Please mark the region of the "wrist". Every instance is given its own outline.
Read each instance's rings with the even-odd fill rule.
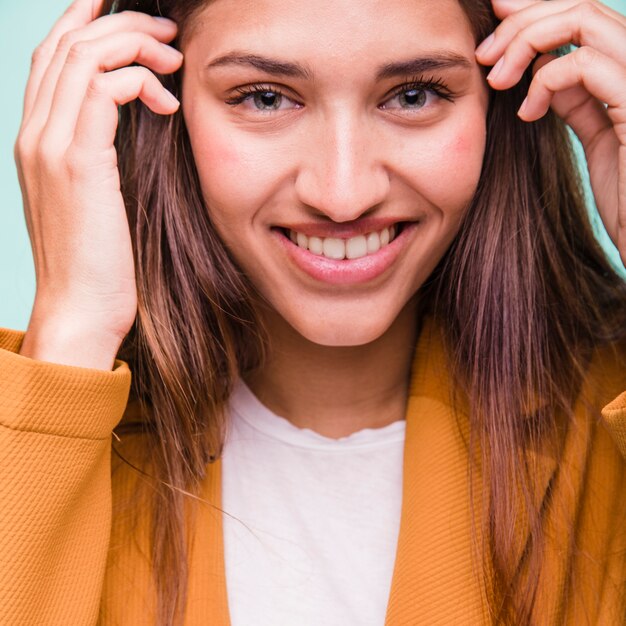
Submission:
[[[117,353],[122,342],[122,338],[96,328],[87,322],[66,317],[68,318],[48,318],[40,320],[32,318],[20,349],[20,355],[36,360],[71,366],[104,370],[112,370]]]

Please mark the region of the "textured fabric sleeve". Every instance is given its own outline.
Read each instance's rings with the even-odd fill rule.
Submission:
[[[625,460],[626,460],[626,392],[624,392],[602,410],[602,415],[605,423]]]
[[[96,624],[107,555],[111,524],[111,485],[110,468],[111,432],[123,415],[130,387],[130,371],[125,363],[117,361],[111,372],[41,362],[18,355],[24,333],[0,329],[0,625],[83,626]]]

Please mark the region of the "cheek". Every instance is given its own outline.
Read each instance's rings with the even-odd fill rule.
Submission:
[[[221,136],[217,133],[204,132],[195,134],[190,129],[190,134],[195,163],[199,176],[204,196],[209,206],[222,208],[228,210],[228,207],[249,206],[249,195],[251,190],[257,188],[258,181],[254,180],[256,170],[245,152],[241,152],[228,137]],[[240,184],[242,180],[246,181],[245,185]]]
[[[238,224],[251,219],[257,211],[271,195],[281,175],[272,159],[268,158],[266,151],[253,142],[237,139],[236,134],[224,132],[225,125],[207,125],[206,123],[194,124],[193,116],[187,123],[195,164],[197,169],[204,198],[218,229],[222,226],[227,228],[229,223]]]
[[[455,160],[464,160],[468,158],[471,158],[474,152],[473,139],[474,139],[467,130],[465,132],[453,137],[448,146],[450,153]]]
[[[470,129],[464,129],[452,139],[444,149],[448,159],[447,168],[452,174],[449,179],[450,185],[454,200],[464,206],[469,202],[475,193],[481,173],[485,147],[485,135],[482,131],[478,136],[475,131]]]
[[[467,123],[442,129],[425,138],[421,144],[420,157],[414,161],[415,165],[412,170],[416,187],[434,209],[441,213],[442,217],[457,220],[472,198],[477,187],[482,167],[485,145],[484,120],[478,119],[474,125]]]

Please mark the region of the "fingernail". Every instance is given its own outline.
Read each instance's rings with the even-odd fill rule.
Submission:
[[[159,22],[169,26],[176,26],[176,22],[168,18],[160,16],[153,16],[153,19]]]
[[[183,54],[178,50],[175,48],[171,46],[166,44],[162,44],[162,46],[167,52],[170,56],[175,58],[178,59],[182,58]]]
[[[501,71],[504,64],[504,57],[501,57],[495,65],[490,72],[487,77],[487,80],[492,80],[496,79],[498,75]]]
[[[478,46],[476,50],[476,54],[481,55],[486,54],[491,47],[495,39],[495,35],[496,34],[492,33]]]
[[[169,103],[174,104],[178,106],[180,106],[180,102],[171,92],[166,89],[164,89],[164,96],[168,101]]]
[[[528,100],[527,96],[523,101],[517,113],[518,116],[523,116],[527,107]]]

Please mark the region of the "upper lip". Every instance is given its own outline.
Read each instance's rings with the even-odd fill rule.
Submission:
[[[379,232],[385,228],[404,222],[415,221],[401,218],[396,218],[392,217],[388,218],[376,217],[378,218],[364,218],[353,221],[341,223],[329,222],[303,222],[286,225],[286,224],[277,227],[294,231],[310,237],[314,236],[322,238],[326,238],[331,237],[336,238],[347,239],[373,232]]]

